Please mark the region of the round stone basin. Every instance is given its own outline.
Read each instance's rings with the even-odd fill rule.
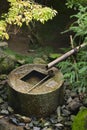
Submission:
[[[8,77],[9,89],[8,95],[9,103],[13,108],[15,111],[15,112],[19,113],[23,115],[30,116],[35,116],[39,117],[43,116],[47,116],[55,111],[58,105],[61,105],[63,102],[63,76],[61,72],[57,69],[55,67],[54,75],[52,76],[49,75],[45,65],[27,64],[20,67],[19,67],[11,72]]]

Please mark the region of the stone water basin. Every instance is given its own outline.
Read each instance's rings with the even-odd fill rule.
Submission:
[[[12,106],[16,113],[19,113],[23,115],[30,116],[38,116],[36,117],[46,116],[50,114],[56,110],[57,106],[62,104],[63,102],[63,74],[57,69],[55,69],[54,76],[50,76],[47,71],[45,65],[27,64],[20,67],[19,67],[11,72],[8,77],[9,90],[8,95],[9,104]]]

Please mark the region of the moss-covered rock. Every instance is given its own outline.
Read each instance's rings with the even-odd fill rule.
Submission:
[[[13,59],[12,59],[7,55],[0,49],[0,73],[7,73],[13,69],[15,65],[15,63]]]
[[[72,130],[87,130],[87,109],[84,109],[80,110],[80,111],[75,118],[73,123],[72,126]]]

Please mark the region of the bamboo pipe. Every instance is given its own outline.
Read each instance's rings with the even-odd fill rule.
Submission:
[[[50,68],[61,61],[65,59],[76,52],[78,52],[80,48],[82,48],[86,46],[87,44],[87,43],[85,43],[81,44],[80,46],[78,46],[66,53],[60,57],[56,59],[48,64],[47,64],[46,68],[49,69]]]

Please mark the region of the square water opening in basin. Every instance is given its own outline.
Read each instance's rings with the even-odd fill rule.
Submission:
[[[42,73],[35,70],[32,71],[28,74],[26,75],[22,78],[20,79],[23,80],[23,81],[28,83],[34,85],[36,84],[46,77],[47,75]]]

